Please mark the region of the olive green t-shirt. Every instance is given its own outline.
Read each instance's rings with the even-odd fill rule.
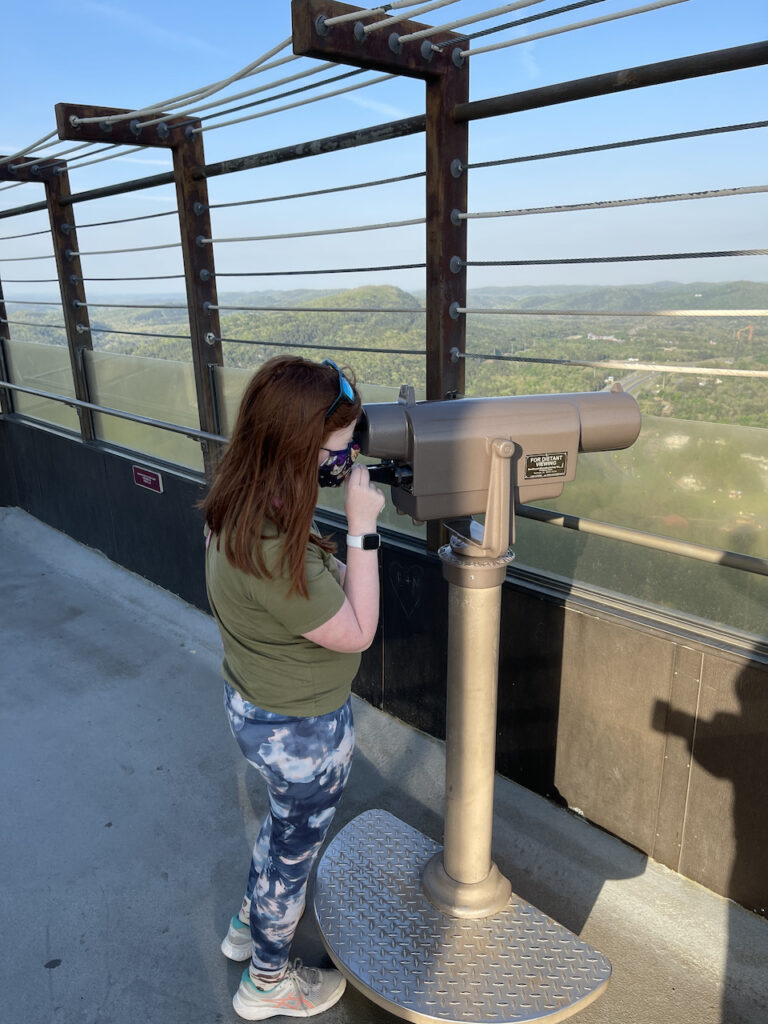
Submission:
[[[308,600],[295,593],[289,596],[290,576],[280,566],[283,542],[278,534],[262,540],[262,554],[273,579],[257,577],[233,567],[226,557],[223,538],[217,545],[217,534],[206,537],[206,585],[209,603],[220,630],[224,647],[223,676],[244,698],[261,708],[281,714],[305,717],[330,713],[344,704],[350,693],[351,683],[359,667],[360,654],[335,652],[305,639],[302,635],[324,624],[340,610],[345,598],[334,557],[312,543],[308,544],[306,558]]]

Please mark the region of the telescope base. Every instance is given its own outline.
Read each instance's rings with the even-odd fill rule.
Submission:
[[[365,996],[394,1015],[410,1021],[472,1022],[476,1024],[523,1024],[535,1021],[560,1022],[585,1007],[605,991],[611,972],[610,963],[599,952],[513,893],[505,908],[484,920],[449,917],[433,907],[422,891],[421,876],[425,864],[441,849],[438,844],[383,810],[370,810],[354,819],[331,842],[318,867],[314,901],[315,914],[325,947],[337,967]]]

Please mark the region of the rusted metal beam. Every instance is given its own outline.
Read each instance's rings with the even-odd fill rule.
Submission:
[[[22,167],[12,164],[0,164],[0,180],[36,182],[44,186],[50,226],[53,252],[55,259],[74,388],[76,398],[84,402],[90,401],[84,358],[84,352],[92,349],[89,318],[78,249],[74,210],[65,209],[61,202],[61,196],[69,194],[70,188],[65,161],[41,158],[40,163]],[[89,409],[77,408],[82,439],[91,442],[96,437],[92,415]]]
[[[209,178],[216,176],[257,168],[349,149],[417,134],[425,131],[426,119],[424,115],[417,115],[412,117],[339,134],[267,151],[235,158],[207,165],[198,172]]]
[[[55,105],[57,131],[61,140],[87,142],[112,143],[116,145],[144,146],[156,148],[171,148],[182,143],[187,136],[187,128],[199,127],[199,119],[186,116],[165,116],[161,113],[148,115],[144,118],[133,118],[110,123],[108,118],[132,113],[130,109],[101,107],[77,104],[61,103]],[[157,124],[141,127],[142,121],[155,121],[158,116],[164,119]],[[100,118],[98,122],[83,124],[82,119]]]
[[[477,101],[458,104],[452,114],[456,121],[470,121],[629,90],[754,67],[768,63],[768,40],[755,43],[621,70],[613,72]]]
[[[199,118],[185,116],[164,118],[159,124],[142,127],[140,117],[110,123],[109,118],[131,112],[124,109],[67,104],[56,104],[57,126],[60,138],[70,140],[102,141],[169,149],[173,159],[173,172],[162,179],[175,182],[181,246],[183,258],[192,353],[200,427],[208,435],[220,434],[212,367],[223,366],[223,361],[213,246],[199,240],[212,238],[207,181],[204,173],[200,173],[205,164],[204,149]],[[211,476],[220,456],[222,447],[203,438],[201,442],[206,474]],[[69,203],[85,197],[69,196]],[[99,119],[84,125],[83,119]],[[158,114],[144,119],[155,120]]]
[[[328,20],[351,13],[361,8],[331,0],[292,0],[293,53],[347,64],[366,69],[386,70],[392,73],[422,79],[430,79],[450,72],[454,65],[454,48],[449,45],[434,51],[433,44],[460,44],[466,37],[448,32],[437,33],[424,40],[415,40],[400,44],[397,38],[432,27],[424,24],[410,21],[401,22],[394,26],[365,35],[363,26],[372,24],[371,20],[349,21],[335,25],[327,25]]]

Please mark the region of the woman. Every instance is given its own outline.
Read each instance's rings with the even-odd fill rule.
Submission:
[[[206,522],[206,584],[211,608],[221,631],[224,650],[225,704],[232,732],[247,759],[267,783],[270,806],[255,843],[244,901],[221,946],[225,955],[234,960],[250,960],[232,1004],[239,1015],[251,1021],[276,1015],[311,1016],[333,1005],[342,995],[346,983],[338,971],[289,966],[289,949],[304,906],[307,880],[347,780],[354,744],[350,689],[362,652],[370,646],[377,628],[379,603],[377,519],[385,501],[363,465],[352,466],[359,450],[352,435],[363,406],[354,385],[330,359],[319,365],[298,357],[280,356],[266,362],[252,378],[243,397],[233,435],[204,506]],[[319,487],[344,483],[348,554],[346,567],[333,557],[334,544],[318,534],[312,520]]]

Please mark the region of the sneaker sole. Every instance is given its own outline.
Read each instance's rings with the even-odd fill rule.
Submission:
[[[252,952],[252,945],[249,940],[247,948],[235,946],[229,941],[228,937],[225,937],[220,946],[221,950],[225,957],[236,962],[243,962],[250,960]]]
[[[311,1008],[296,1009],[288,1007],[273,1006],[273,1007],[251,1005],[241,1000],[239,990],[233,998],[233,1007],[238,1015],[244,1019],[252,1021],[265,1019],[276,1016],[309,1017],[322,1013],[336,1004],[341,998],[346,988],[346,979],[342,978],[339,987],[323,1003]]]

